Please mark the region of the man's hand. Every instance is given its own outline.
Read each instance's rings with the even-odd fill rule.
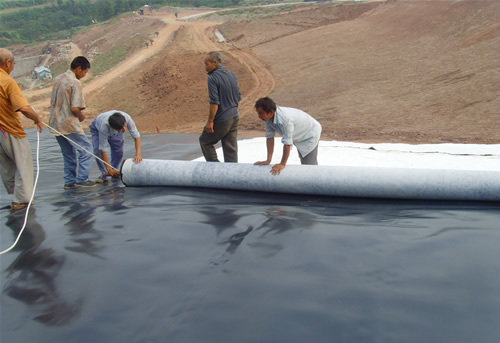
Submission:
[[[116,170],[111,170],[110,174],[112,178],[119,178],[120,176],[120,172]]]
[[[205,126],[205,131],[208,133],[214,133],[214,121],[218,108],[218,104],[210,104],[209,109],[209,113],[206,125]]]
[[[271,173],[274,175],[279,175],[282,170],[285,169],[285,165],[281,163],[274,165],[271,170]]]
[[[42,132],[43,131],[43,127],[44,127],[43,123],[40,119],[37,123],[36,121],[35,123],[39,129],[39,132]]]
[[[104,175],[109,176],[111,176],[113,178],[119,178],[120,176],[120,172],[116,170],[111,168],[112,167],[107,166],[107,173]]]
[[[213,127],[214,125],[212,121],[208,121],[205,127],[205,131],[208,133],[214,133],[214,129]]]
[[[137,164],[141,162],[142,161],[142,157],[141,155],[137,155],[133,157],[133,161]]]
[[[30,106],[24,106],[17,111],[20,111],[26,117],[32,120],[37,126],[40,132],[42,132],[43,128],[43,123],[42,121],[35,110]]]
[[[71,110],[74,116],[78,118],[80,122],[84,121],[86,118],[86,117],[82,111],[82,109],[78,107],[72,107]]]
[[[255,165],[269,165],[270,163],[271,162],[267,160],[265,161],[258,161],[253,164]]]

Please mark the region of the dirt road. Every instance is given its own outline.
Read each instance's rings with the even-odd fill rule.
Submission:
[[[201,53],[205,53],[212,50],[222,50],[240,64],[245,73],[249,75],[250,81],[240,106],[240,110],[242,117],[253,114],[253,102],[255,98],[269,94],[275,86],[275,81],[273,76],[262,62],[249,50],[236,49],[227,43],[218,41],[213,39],[213,28],[220,23],[216,22],[187,20],[181,19],[193,16],[186,13],[186,17],[179,13],[179,21],[173,14],[160,12],[152,16],[145,16],[146,19],[160,19],[167,24],[159,33],[155,39],[153,44],[146,48],[142,49],[106,73],[94,78],[83,86],[86,95],[95,92],[102,93],[110,83],[116,80],[120,80],[147,60],[166,49],[174,38],[175,33],[182,28],[188,37],[187,49]],[[42,100],[32,102],[32,106],[40,113],[43,118],[47,119],[49,114],[50,88],[25,93],[29,97],[37,97],[44,96]],[[199,123],[194,123],[187,121],[183,124],[179,124],[175,129],[184,132],[199,132]],[[146,132],[151,132],[155,130],[157,125],[152,125],[149,121],[141,124],[141,129]],[[83,54],[81,50],[76,44],[72,43],[72,51],[74,56]],[[84,127],[89,125],[89,119],[82,123]],[[30,125],[29,121],[25,121],[26,126]]]
[[[141,50],[121,63],[117,66],[106,73],[93,79],[84,86],[85,92],[91,92],[103,88],[106,84],[115,79],[121,77],[147,59],[152,56],[165,46],[173,33],[180,27],[186,24],[180,21],[176,21],[174,16],[169,14],[170,15],[165,15],[160,18],[168,24],[159,33],[154,42],[150,47],[141,49]],[[27,97],[32,97],[46,94],[48,96],[42,100],[32,103],[33,107],[42,112],[42,115],[46,115],[50,101],[50,88],[47,88],[39,90],[25,92]],[[81,49],[75,44],[71,42],[72,50],[72,58],[82,54]]]

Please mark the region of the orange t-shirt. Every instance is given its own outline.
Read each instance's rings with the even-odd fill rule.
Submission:
[[[19,116],[17,112],[21,107],[29,106],[29,103],[23,95],[21,89],[15,80],[4,70],[0,68],[0,127],[13,136],[18,138],[22,138],[26,136],[26,134],[21,124]]]

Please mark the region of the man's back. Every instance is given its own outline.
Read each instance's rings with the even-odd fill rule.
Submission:
[[[64,134],[69,134],[73,133],[84,134],[83,130],[77,117],[75,117],[71,110],[73,108],[86,108],[80,81],[76,79],[73,73],[69,70],[64,73],[59,75],[54,79],[51,97],[51,107],[49,123],[52,127]]]
[[[220,65],[208,75],[208,86],[210,101],[211,104],[218,104],[218,109],[214,121],[215,122],[222,122],[239,115],[238,110],[238,104],[241,99],[241,94],[237,80],[233,73]]]
[[[8,74],[4,70],[0,70],[0,126],[8,132],[18,138],[25,137],[25,133],[20,121],[19,116],[15,111],[22,107],[29,105],[16,81]]]

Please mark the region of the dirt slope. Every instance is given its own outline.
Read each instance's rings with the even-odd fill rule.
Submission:
[[[93,116],[105,110],[112,108],[123,110],[134,116],[143,132],[173,132],[200,133],[208,114],[207,78],[203,63],[206,52],[213,50],[221,51],[224,59],[223,64],[237,76],[244,98],[240,106],[242,117],[253,112],[254,99],[268,94],[274,88],[274,77],[251,51],[231,49],[227,44],[218,42],[213,31],[219,23],[213,22],[201,21],[187,23],[178,27],[168,43],[151,58],[147,59],[125,75],[109,83],[102,90],[89,92],[87,96],[89,107],[87,111]]]
[[[325,137],[341,140],[434,143],[445,142],[500,143],[500,24],[500,1],[465,1],[400,1],[387,3],[352,21],[346,21],[301,32],[257,46],[253,49],[263,61],[271,66],[271,70],[281,83],[272,94],[281,104],[303,108],[316,116],[323,125]]]
[[[134,116],[140,130],[144,132],[200,132],[207,117],[208,103],[203,57],[210,50],[222,50],[225,66],[237,76],[244,97],[241,107],[241,135],[263,134],[263,124],[254,115],[253,104],[258,97],[269,94],[281,105],[301,108],[315,116],[323,125],[323,139],[376,142],[436,143],[441,142],[500,143],[500,23],[500,2],[492,0],[434,1],[400,1],[360,4],[315,4],[277,16],[252,20],[233,20],[229,22],[192,21],[184,22],[172,21],[172,13],[160,13],[156,16],[166,22],[168,33],[159,35],[164,41],[140,52],[128,60],[128,69],[102,76],[106,81],[97,87],[94,80],[85,86],[88,106],[86,113],[91,118],[104,110],[121,109]],[[231,42],[219,43],[214,33],[216,27]]]

